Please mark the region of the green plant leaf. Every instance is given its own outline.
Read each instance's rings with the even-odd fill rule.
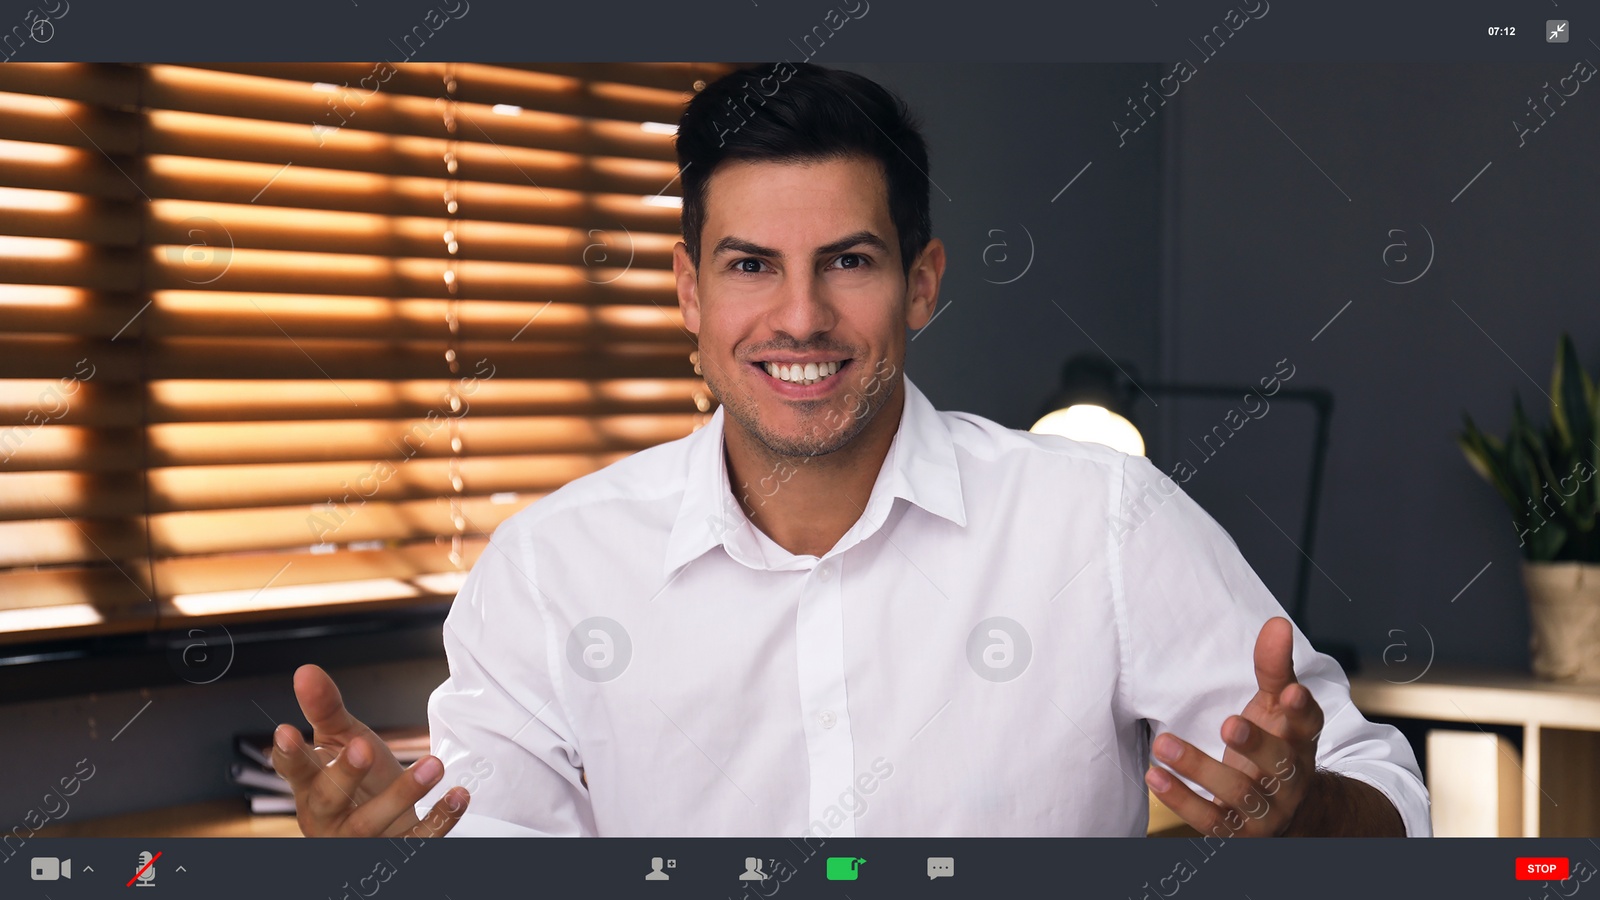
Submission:
[[[1484,434],[1476,425],[1469,415],[1464,414],[1464,428],[1457,438],[1458,444],[1469,463],[1478,474],[1492,485],[1509,506],[1515,511],[1521,502],[1509,484],[1505,461],[1505,451],[1502,443],[1492,436]]]
[[[1564,447],[1570,449],[1580,446],[1596,434],[1592,408],[1596,388],[1578,362],[1574,343],[1570,335],[1564,333],[1559,340],[1551,385],[1551,407],[1552,421]]]

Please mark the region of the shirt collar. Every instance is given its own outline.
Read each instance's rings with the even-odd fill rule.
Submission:
[[[902,498],[926,511],[964,528],[966,517],[953,439],[941,414],[907,376],[900,382],[905,393],[902,417],[862,517],[840,543],[840,548],[865,538],[884,523],[896,498]],[[731,489],[724,452],[725,409],[719,407],[707,424],[685,440],[690,442],[686,482],[678,516],[668,540],[663,570],[667,575],[715,546],[723,545],[736,560],[760,559],[759,552],[752,553],[756,532]]]

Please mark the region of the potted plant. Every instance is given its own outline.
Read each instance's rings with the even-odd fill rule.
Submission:
[[[1600,480],[1594,477],[1600,465],[1600,390],[1578,363],[1571,335],[1563,334],[1558,344],[1550,391],[1550,423],[1542,431],[1533,426],[1515,395],[1511,428],[1504,441],[1480,432],[1468,414],[1457,440],[1472,467],[1493,485],[1510,507],[1522,554],[1522,575],[1530,606],[1532,669],[1539,677],[1567,681],[1600,682],[1600,532],[1596,529],[1600,506]]]

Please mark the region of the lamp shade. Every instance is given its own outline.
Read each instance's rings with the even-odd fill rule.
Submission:
[[[1100,443],[1129,454],[1144,455],[1145,444],[1139,430],[1130,419],[1133,383],[1114,363],[1101,357],[1082,355],[1068,359],[1063,371],[1061,386],[1030,430],[1035,433],[1057,434],[1076,440]]]
[[[1143,455],[1145,451],[1144,441],[1138,429],[1124,416],[1093,403],[1080,403],[1046,413],[1030,429],[1033,433],[1056,434],[1080,441],[1100,443],[1131,455]]]

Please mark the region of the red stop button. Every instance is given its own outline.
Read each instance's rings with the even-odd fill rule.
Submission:
[[[1569,877],[1569,862],[1567,858],[1516,858],[1516,880],[1562,881]]]

